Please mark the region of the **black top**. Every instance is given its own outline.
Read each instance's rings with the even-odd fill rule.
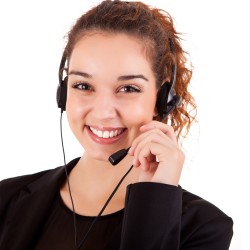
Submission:
[[[73,215],[72,211],[65,205],[61,197],[59,192],[54,201],[48,217],[41,231],[36,245],[35,250],[54,249],[72,250],[75,247]],[[90,234],[88,234],[86,242],[84,245],[83,249],[103,250],[106,245],[111,241],[115,231],[121,227],[124,211],[123,209],[119,211],[112,214],[106,215],[101,216],[97,221],[92,229]],[[76,214],[77,242],[79,243],[84,237],[95,217],[89,216],[83,216]]]
[[[233,232],[233,220],[211,203],[179,187],[157,183],[143,182],[128,185],[126,195],[124,216],[122,211],[102,217],[89,236],[87,244],[91,244],[87,249],[95,250],[97,246],[91,245],[98,244],[102,249],[115,250],[150,250],[154,249],[165,250],[228,250]],[[58,199],[58,193],[62,184],[66,181],[64,167],[57,168],[30,175],[7,179],[0,182],[0,250],[21,250],[38,249],[55,250],[73,249],[70,244],[74,243],[74,230],[70,216]],[[89,223],[89,218],[77,216],[77,227],[82,229],[78,230],[79,234],[84,232]],[[75,166],[79,159],[78,157],[67,165],[68,172]],[[56,242],[63,246],[53,246]]]

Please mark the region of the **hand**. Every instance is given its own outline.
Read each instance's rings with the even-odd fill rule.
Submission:
[[[140,129],[141,133],[134,141],[128,153],[129,155],[134,156],[134,161],[133,163],[134,167],[138,167],[142,169],[139,175],[139,182],[156,182],[168,184],[178,186],[181,173],[185,158],[184,153],[180,150],[174,131],[172,127],[166,124],[157,121],[153,121],[143,126]]]

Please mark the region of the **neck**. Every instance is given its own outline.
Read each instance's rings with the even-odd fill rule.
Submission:
[[[85,154],[79,161],[69,175],[71,188],[77,213],[85,215],[96,215],[100,210],[119,182],[129,169],[132,164],[132,157],[126,156],[120,163],[115,166],[106,161],[98,161]],[[133,168],[129,174],[125,178],[103,214],[115,212],[124,207],[126,188],[131,183],[137,182],[138,176],[138,169]],[[71,208],[71,204],[69,198],[66,182],[63,188],[61,194],[66,204]]]
[[[99,192],[110,192],[116,185],[128,170],[132,164],[133,157],[127,155],[120,163],[115,166],[111,165],[111,163],[107,161],[103,161],[97,160],[92,158],[86,154],[84,154],[70,174],[70,176],[73,190],[83,190],[84,187],[88,190],[94,189],[95,191],[99,190]],[[137,169],[132,169],[132,170],[123,182],[122,186],[126,187],[128,185],[137,181],[138,173]]]

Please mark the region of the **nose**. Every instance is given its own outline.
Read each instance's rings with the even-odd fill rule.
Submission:
[[[93,115],[96,120],[101,121],[108,121],[114,119],[117,115],[117,110],[115,97],[111,94],[106,93],[102,93],[98,95],[96,95],[93,105]]]

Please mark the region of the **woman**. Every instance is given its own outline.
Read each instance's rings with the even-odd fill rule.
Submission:
[[[137,2],[104,1],[79,18],[68,34],[68,42],[65,49],[59,71],[60,83],[58,90],[58,104],[62,111],[66,109],[68,120],[72,131],[85,150],[83,156],[68,163],[64,173],[64,166],[32,175],[8,179],[1,182],[0,211],[0,245],[1,249],[155,249],[221,249],[229,249],[232,234],[232,220],[215,206],[199,197],[184,190],[178,185],[185,157],[178,144],[181,137],[187,133],[194,118],[187,111],[195,107],[195,101],[187,90],[192,72],[187,68],[185,54],[181,46],[171,18],[168,14],[157,9],[150,9],[147,5]],[[125,148],[124,158],[113,167],[108,160],[110,155]],[[66,68],[66,78],[62,77],[64,68]]]

